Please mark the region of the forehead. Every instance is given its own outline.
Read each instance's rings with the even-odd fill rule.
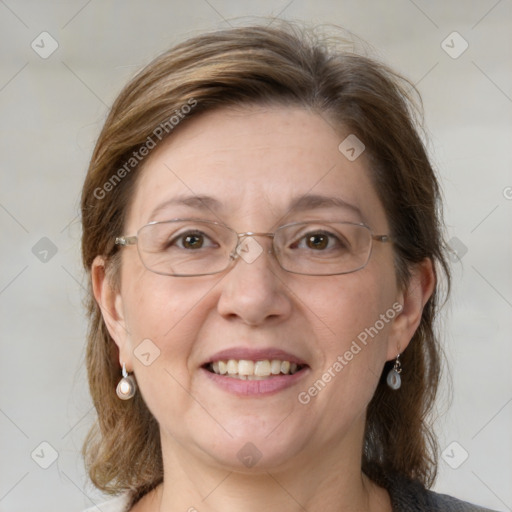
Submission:
[[[148,222],[179,217],[197,211],[209,217],[214,216],[235,228],[248,229],[244,222],[258,223],[250,229],[262,229],[287,215],[307,214],[308,210],[333,212],[347,220],[385,226],[385,214],[372,184],[364,153],[352,162],[339,149],[339,145],[349,134],[335,129],[333,122],[325,116],[298,107],[274,107],[253,106],[241,108],[225,108],[201,114],[191,119],[152,152],[140,172],[127,222],[130,229],[137,229]]]

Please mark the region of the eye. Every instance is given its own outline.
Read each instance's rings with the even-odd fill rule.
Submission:
[[[193,250],[197,250],[203,248],[209,248],[217,246],[206,234],[200,231],[187,231],[176,236],[168,242],[168,247],[172,247],[175,246],[182,249]]]
[[[329,243],[329,239],[328,235],[321,233],[316,234],[308,235],[305,240],[307,247],[313,249],[318,250],[322,250],[328,247]]]
[[[339,249],[346,247],[346,245],[341,241],[339,237],[332,233],[325,231],[312,231],[304,235],[292,245],[292,248],[309,249],[316,251],[321,251]]]

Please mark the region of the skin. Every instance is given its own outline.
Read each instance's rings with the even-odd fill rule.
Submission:
[[[339,276],[302,276],[283,271],[272,255],[265,252],[250,264],[241,260],[222,274],[198,277],[167,277],[148,271],[141,263],[136,247],[122,248],[121,283],[118,290],[105,277],[103,257],[97,257],[92,268],[94,292],[110,332],[118,346],[120,362],[135,373],[139,391],[160,425],[165,482],[136,504],[134,511],[181,510],[233,510],[340,511],[391,511],[388,493],[369,480],[360,470],[366,408],[373,395],[384,364],[406,348],[421,319],[422,309],[433,291],[434,279],[430,260],[417,266],[406,289],[397,287],[392,245],[375,242],[370,260],[363,270]],[[315,218],[367,223],[377,235],[389,233],[385,212],[372,184],[365,153],[351,163],[337,148],[348,133],[339,133],[321,115],[300,108],[253,106],[205,113],[178,128],[175,134],[149,156],[137,184],[123,234],[131,235],[148,222],[190,216],[223,222],[238,232],[268,232],[285,223]],[[239,397],[213,384],[200,367],[214,352],[235,346],[283,349],[305,360],[310,367],[295,385],[268,397]],[[349,347],[358,334],[375,323],[397,301],[404,307],[306,406],[297,399],[299,392],[307,390]],[[361,215],[349,209],[330,207],[291,212],[290,201],[306,194],[335,196],[359,208]],[[181,195],[208,195],[220,201],[221,209],[200,211],[186,206],[167,206],[153,214],[156,205]],[[160,355],[149,367],[142,364],[132,352],[147,337],[160,349]],[[256,465],[247,469],[236,454],[249,441],[263,455]],[[256,238],[264,249],[270,248],[270,239]]]

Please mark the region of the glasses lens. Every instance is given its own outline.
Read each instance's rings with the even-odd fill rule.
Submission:
[[[227,227],[214,222],[190,220],[177,220],[149,224],[140,229],[138,236],[138,244],[141,260],[148,269],[159,274],[180,276],[205,275],[220,272],[227,268],[230,262],[230,254],[236,245],[237,235]]]
[[[367,264],[371,250],[372,238],[370,229],[363,225],[349,223],[321,222],[314,222],[291,224],[278,229],[275,236],[276,253],[281,265],[285,270],[296,273],[310,275],[332,275],[348,273],[358,270]]]

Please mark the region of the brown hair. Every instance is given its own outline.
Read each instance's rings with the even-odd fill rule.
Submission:
[[[365,144],[376,189],[387,213],[394,245],[398,283],[406,284],[412,266],[429,257],[434,263],[437,276],[444,272],[449,287],[449,272],[443,249],[439,186],[419,134],[420,110],[411,98],[414,86],[379,62],[346,49],[346,44],[287,23],[276,27],[253,26],[217,31],[187,40],[157,58],[132,79],[116,99],[96,144],[82,192],[82,260],[88,273],[96,255],[104,255],[109,263],[107,270],[115,282],[119,254],[113,242],[123,231],[123,225],[140,165],[134,157],[151,140],[173,136],[172,116],[178,116],[181,124],[205,111],[224,106],[253,103],[303,106],[324,115],[341,128],[348,129]],[[433,325],[439,306],[439,283],[424,309],[420,326],[401,358],[404,368],[402,389],[391,391],[384,382],[391,363],[386,364],[376,392],[368,408],[362,469],[372,479],[382,483],[392,472],[419,480],[429,487],[435,478],[437,463],[437,446],[427,417],[433,406],[440,375],[440,349]],[[91,393],[99,418],[84,444],[84,454],[91,479],[98,488],[111,493],[130,490],[134,502],[164,479],[158,425],[138,393],[131,401],[120,401],[114,392],[120,375],[116,346],[106,327],[99,307],[90,291],[88,301],[90,324],[86,357]]]

